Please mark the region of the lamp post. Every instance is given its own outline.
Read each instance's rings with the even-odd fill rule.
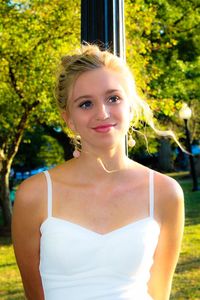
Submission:
[[[190,166],[192,179],[193,181],[193,187],[192,191],[196,191],[199,190],[198,186],[198,182],[196,172],[194,160],[194,158],[192,154],[192,150],[190,136],[190,132],[188,128],[188,120],[191,118],[192,112],[191,110],[186,103],[183,103],[183,105],[179,112],[179,114],[180,118],[184,120],[185,129],[186,139],[186,143],[187,149],[190,154],[189,155]]]

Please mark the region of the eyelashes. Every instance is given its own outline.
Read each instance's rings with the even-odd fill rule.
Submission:
[[[92,107],[92,101],[91,100],[87,100],[85,101],[80,104],[79,103],[79,107],[85,109],[90,109],[88,108]]]
[[[114,96],[110,96],[108,99],[109,102],[112,103],[119,103],[121,99],[119,96],[115,95]]]
[[[122,98],[120,96],[116,95],[111,95],[113,96],[109,96],[107,99],[107,102],[111,104],[117,104],[121,102]],[[94,104],[92,100],[87,100],[83,101],[83,102],[79,104],[79,107],[83,109],[88,109],[92,107],[93,107]]]

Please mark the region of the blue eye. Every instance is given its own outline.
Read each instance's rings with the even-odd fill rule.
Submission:
[[[120,97],[115,95],[114,96],[110,96],[108,99],[109,102],[112,103],[119,103],[120,101]]]
[[[92,104],[92,102],[88,100],[84,102],[79,105],[80,108],[87,109],[91,108]]]

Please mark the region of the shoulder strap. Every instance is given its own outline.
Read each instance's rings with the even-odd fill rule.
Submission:
[[[45,176],[47,181],[47,206],[48,218],[52,216],[52,183],[50,175],[48,171],[44,171]]]
[[[150,217],[152,217],[153,219],[154,215],[154,171],[152,170],[150,170],[149,175],[149,213]]]

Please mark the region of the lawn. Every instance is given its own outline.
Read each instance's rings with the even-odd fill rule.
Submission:
[[[185,196],[186,218],[185,230],[182,248],[179,261],[174,278],[171,296],[170,300],[200,300],[200,192],[192,192],[191,181],[188,179],[177,179],[180,183],[184,190]],[[12,245],[10,238],[0,237],[0,300],[24,300],[22,285],[18,269],[17,268]]]
[[[183,188],[185,196],[185,202],[186,216],[185,229],[182,247],[179,262],[177,266],[176,272],[174,276],[173,285],[171,296],[170,300],[200,300],[200,191],[196,192],[191,192],[191,180],[178,180]]]
[[[2,238],[1,236],[0,241],[0,299],[3,300],[24,300],[25,298],[23,295],[23,291],[20,274],[19,273],[14,255],[13,248],[11,243],[10,238]]]

